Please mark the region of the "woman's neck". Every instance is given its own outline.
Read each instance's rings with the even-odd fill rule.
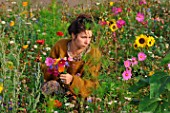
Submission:
[[[75,56],[76,56],[82,53],[85,49],[86,48],[78,48],[73,40],[72,42],[71,40],[70,45],[70,51],[74,57]]]

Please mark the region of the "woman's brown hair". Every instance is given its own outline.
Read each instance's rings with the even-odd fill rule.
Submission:
[[[68,28],[68,32],[71,36],[72,33],[76,35],[77,34],[91,28],[92,27],[87,27],[87,24],[91,26],[92,22],[92,20],[91,16],[84,14],[82,14],[78,16],[71,24]]]

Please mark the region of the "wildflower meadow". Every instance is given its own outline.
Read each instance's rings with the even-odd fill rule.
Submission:
[[[79,102],[80,112],[85,113],[154,113],[170,113],[170,19],[170,12],[169,8],[170,4],[170,0],[97,0],[89,2],[88,5],[79,4],[71,8],[66,0],[51,0],[50,4],[45,6],[38,4],[34,4],[33,0],[6,0],[0,4],[0,113],[77,113],[74,109],[75,104],[67,102],[68,98],[62,95],[46,96],[42,94],[41,88],[44,81],[43,74],[41,70],[41,65],[48,57],[52,46],[61,38],[70,38],[67,29],[70,24],[77,15],[82,14],[90,14],[93,18],[93,34],[92,43],[98,46],[102,54],[101,60],[102,64],[100,71],[99,79],[100,87],[94,91],[86,103],[82,99],[78,99]],[[90,101],[95,97],[95,102]],[[59,73],[51,72],[57,74]]]

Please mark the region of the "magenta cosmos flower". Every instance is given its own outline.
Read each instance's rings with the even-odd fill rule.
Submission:
[[[146,4],[146,0],[140,0],[139,3],[139,5]]]
[[[143,16],[145,15],[139,12],[136,16],[136,20],[139,22],[143,22],[145,17]]]
[[[129,60],[125,60],[127,61],[124,61],[124,65],[126,68],[130,67],[131,63]]]
[[[54,59],[49,57],[47,57],[45,61],[46,65],[49,66],[53,65],[54,61]]]
[[[112,11],[116,16],[117,14],[122,12],[122,9],[118,7],[114,7],[113,6]]]
[[[131,71],[127,70],[125,70],[122,74],[124,80],[129,80],[130,79],[132,75]]]
[[[146,58],[147,57],[145,53],[141,52],[139,52],[138,55],[138,60],[140,61],[144,61]]]
[[[139,64],[138,63],[137,59],[135,58],[137,57],[132,57],[131,62],[132,66]]]
[[[123,20],[121,19],[117,21],[116,24],[118,28],[122,28],[122,26],[123,26],[127,23]]]

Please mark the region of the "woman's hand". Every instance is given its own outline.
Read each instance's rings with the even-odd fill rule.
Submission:
[[[73,76],[67,73],[68,74],[60,74],[60,79],[66,81],[64,83],[68,85],[69,84],[72,82],[73,78]]]

